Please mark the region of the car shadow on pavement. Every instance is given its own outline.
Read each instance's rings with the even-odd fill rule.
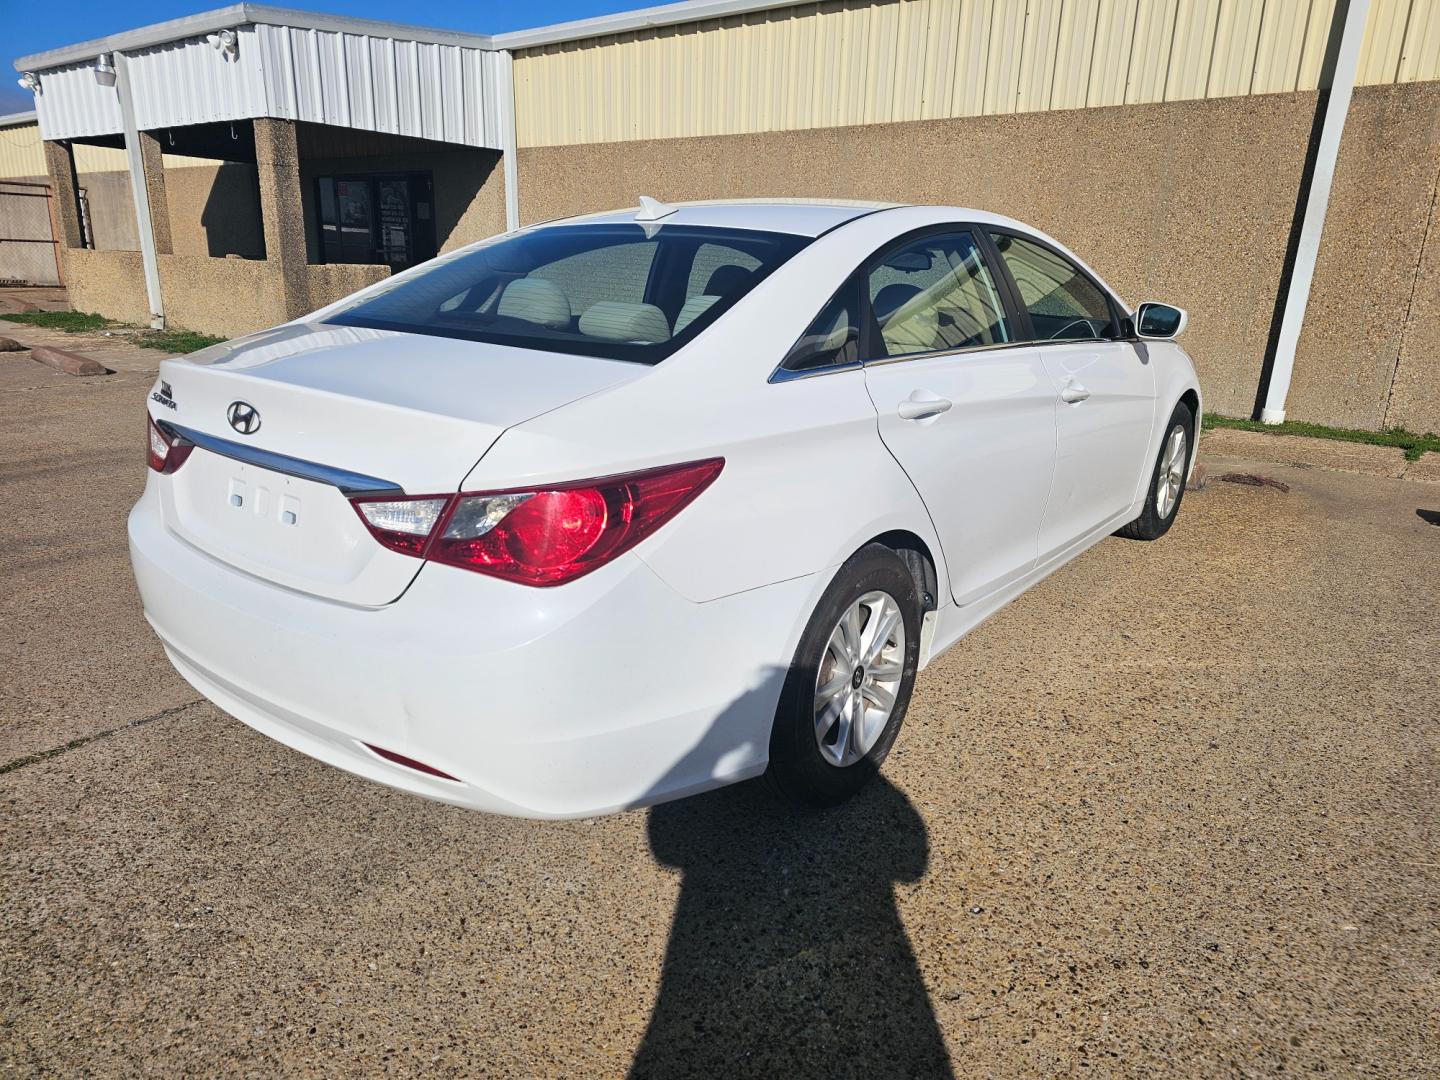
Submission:
[[[630,1073],[633,1078],[849,1076],[879,1078],[954,1076],[940,1030],[895,903],[894,883],[917,881],[926,869],[929,849],[925,824],[906,796],[878,775],[859,796],[844,805],[823,811],[800,810],[785,805],[759,780],[651,808],[647,834],[656,859],[684,873],[654,1009]]]

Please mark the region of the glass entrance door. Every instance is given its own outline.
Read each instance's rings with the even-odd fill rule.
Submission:
[[[316,178],[321,261],[327,263],[385,263],[397,272],[435,256],[432,181],[429,173],[402,174]]]

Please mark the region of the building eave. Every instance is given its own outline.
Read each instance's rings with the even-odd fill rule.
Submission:
[[[492,48],[514,50],[587,39],[639,30],[692,23],[731,16],[801,6],[806,0],[686,0],[682,2],[634,10],[609,15],[495,35],[491,38]]]
[[[350,33],[488,50],[493,48],[490,35],[436,29],[375,20],[339,16],[261,5],[241,3],[21,57],[14,61],[15,70],[40,72],[90,60],[102,53],[140,50],[244,25],[263,24]]]
[[[798,6],[804,0],[687,0],[686,1],[495,35],[437,29],[377,20],[339,16],[258,4],[240,3],[20,57],[14,61],[15,70],[40,72],[90,60],[104,52],[140,50],[247,24],[263,24],[369,35],[487,50],[516,50],[623,33]]]

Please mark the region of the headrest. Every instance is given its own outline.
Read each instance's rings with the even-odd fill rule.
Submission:
[[[674,332],[677,336],[692,322],[703,314],[713,305],[720,300],[721,296],[701,294],[687,299],[676,318]]]
[[[510,282],[505,288],[496,310],[498,315],[520,319],[553,329],[568,329],[572,315],[570,304],[563,291],[552,282],[539,278],[522,278]]]
[[[718,267],[712,272],[704,291],[706,295],[719,296],[727,296],[743,291],[749,287],[753,272],[735,264],[726,264]]]
[[[580,334],[606,340],[637,343],[652,343],[668,340],[670,336],[669,325],[663,313],[658,307],[649,304],[602,301],[593,305],[584,312],[578,323]]]
[[[901,282],[888,285],[881,289],[872,302],[872,309],[876,318],[882,325],[907,303],[923,291],[917,286]]]

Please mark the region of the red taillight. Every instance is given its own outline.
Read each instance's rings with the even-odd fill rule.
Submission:
[[[150,468],[163,474],[173,473],[184,463],[193,449],[194,445],[164,432],[147,412],[148,462]]]
[[[677,514],[719,475],[724,461],[718,458],[596,480],[562,484],[540,490],[462,493],[449,498],[358,499],[353,502],[365,525],[382,544],[403,553],[534,586],[550,586],[574,580],[631,549]]]

